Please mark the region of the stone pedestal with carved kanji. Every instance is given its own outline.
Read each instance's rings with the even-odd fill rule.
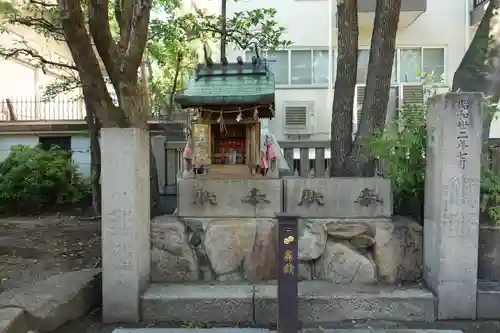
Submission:
[[[479,221],[480,161],[482,145],[483,95],[479,93],[448,93],[431,97],[428,102],[428,126],[427,161],[425,193],[424,250],[424,275],[427,285],[434,291],[438,298],[437,315],[438,319],[476,319]]]

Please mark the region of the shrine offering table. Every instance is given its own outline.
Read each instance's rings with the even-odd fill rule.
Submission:
[[[205,180],[238,180],[261,179],[265,179],[262,175],[258,173],[252,174],[249,166],[242,164],[226,164],[222,165],[210,165],[208,168],[208,173],[199,175],[196,175],[196,179]]]

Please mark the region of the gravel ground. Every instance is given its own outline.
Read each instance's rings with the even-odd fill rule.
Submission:
[[[450,321],[430,323],[407,323],[383,321],[350,321],[322,327],[322,328],[303,329],[303,333],[332,333],[324,331],[327,329],[336,328],[362,328],[385,329],[401,329],[405,328],[414,329],[431,329],[454,330],[460,330],[466,333],[500,333],[500,321]],[[124,325],[103,325],[100,321],[101,315],[99,311],[95,311],[85,318],[78,320],[58,329],[53,333],[111,333],[115,328],[126,327],[135,328],[133,327],[142,328],[149,327],[158,328],[173,327],[168,325],[154,323],[122,326]],[[277,328],[271,327],[272,331]]]
[[[51,216],[28,218],[0,218],[0,291],[6,290],[49,277],[54,274],[86,268],[99,267],[101,246],[100,241],[100,220],[83,219],[73,216],[55,215]]]

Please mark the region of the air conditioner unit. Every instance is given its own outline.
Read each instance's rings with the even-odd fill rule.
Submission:
[[[363,105],[366,89],[366,85],[362,84],[357,84],[355,92],[355,102],[353,120],[353,130],[356,131],[361,117],[361,113]],[[387,117],[388,117],[386,121],[389,121],[395,116],[398,106],[399,86],[392,85],[390,88],[389,98],[387,108]]]
[[[399,93],[399,108],[403,108],[405,104],[422,105],[424,102],[425,104],[424,87],[422,84],[404,84],[400,86]]]
[[[361,112],[364,100],[366,88],[366,85],[362,84],[358,84],[356,85],[355,96],[355,105],[354,109],[355,111],[353,115],[353,122],[355,126],[356,127],[361,117]]]
[[[287,102],[284,106],[284,134],[289,135],[308,134],[312,134],[312,121],[314,114],[314,102]]]

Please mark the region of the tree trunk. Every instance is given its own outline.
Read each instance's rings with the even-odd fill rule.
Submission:
[[[183,59],[183,55],[180,51],[177,55],[177,65],[175,69],[174,77],[173,79],[172,86],[169,97],[168,113],[169,114],[166,115],[171,116],[173,112],[173,109],[174,99],[178,84],[178,81],[181,69],[181,64]]]
[[[92,203],[93,213],[97,216],[99,216],[101,212],[101,186],[100,182],[101,168],[101,155],[99,137],[100,124],[90,103],[85,103],[86,107],[86,120],[89,132],[90,142],[91,166],[91,176],[92,198]]]
[[[158,176],[158,172],[156,164],[156,160],[152,150],[151,143],[150,144],[150,191],[151,219],[161,214],[161,209],[159,186]]]
[[[220,55],[222,60],[226,55],[226,35],[227,31],[226,27],[227,13],[227,0],[221,0],[221,51]]]
[[[338,14],[338,49],[337,70],[334,91],[334,98],[332,108],[331,137],[331,157],[330,174],[332,177],[344,176],[343,167],[346,157],[350,155],[353,127],[353,115],[358,55],[358,35],[359,37],[357,0],[338,0],[337,10]]]
[[[363,177],[373,177],[375,174],[375,159],[371,156],[371,152],[366,144],[366,140],[384,129],[387,112],[387,108],[390,92],[391,76],[395,50],[395,42],[397,31],[402,0],[377,0],[374,23],[374,27],[372,35],[367,80],[361,115],[356,135],[348,162],[347,171],[354,176]]]
[[[483,92],[491,104],[497,104],[500,99],[500,23],[499,16],[500,0],[491,0],[488,7],[469,47],[454,75],[453,82],[452,91],[479,92]],[[483,140],[486,146],[489,138],[490,129],[494,114],[493,110],[488,111],[483,122]]]

